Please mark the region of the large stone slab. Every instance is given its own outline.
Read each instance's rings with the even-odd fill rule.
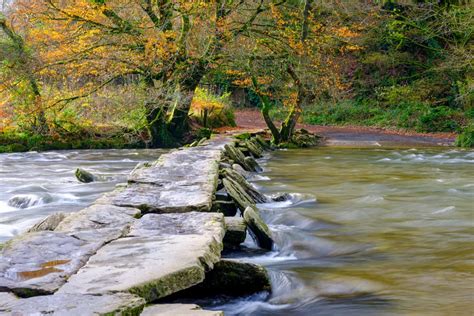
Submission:
[[[65,283],[67,278],[74,273],[82,266],[86,263],[90,256],[94,254],[100,247],[103,243],[102,241],[94,242],[88,242],[68,235],[60,232],[44,231],[25,234],[7,243],[0,253],[0,291],[11,291],[22,297],[26,297],[52,293]]]
[[[153,305],[146,307],[140,315],[143,316],[224,316],[224,313],[221,311],[214,311],[202,310],[200,306],[193,304],[161,304],[157,305]]]
[[[96,296],[92,295],[64,294],[47,295],[24,299],[19,299],[8,293],[0,293],[0,315],[12,315],[16,316],[37,315],[76,316],[109,315],[139,315],[143,309],[145,304],[145,300],[137,296],[126,293],[120,293]]]
[[[223,152],[219,149],[207,149],[205,145],[199,150],[194,148],[174,151],[161,156],[152,166],[138,168],[132,172],[129,178],[129,186],[117,189],[97,201],[101,203],[140,208],[143,212],[164,213],[199,211],[211,211],[212,198],[217,186],[219,166],[218,165]]]
[[[189,185],[183,185],[178,188],[173,185],[166,186],[162,186],[147,184],[141,184],[133,183],[124,188],[119,188],[105,195],[96,201],[97,204],[111,204],[123,207],[132,207],[140,209],[143,213],[181,213],[193,211],[197,211],[206,212],[210,211],[212,204],[212,195],[215,189],[201,184]]]
[[[55,231],[64,232],[83,240],[94,241],[102,240],[105,243],[118,238],[127,233],[130,226],[137,216],[141,214],[140,210],[135,208],[118,207],[111,205],[106,205],[94,204],[76,213],[70,215],[60,222]]]
[[[183,185],[201,184],[202,183],[211,185],[215,182],[218,171],[218,164],[221,159],[222,154],[220,150],[208,150],[202,149],[200,150],[186,149],[171,152],[163,155],[155,162],[150,167],[146,167],[135,170],[129,177],[129,182],[156,184],[162,186],[170,184],[176,187]]]
[[[180,214],[147,214],[133,224],[127,237],[121,238],[106,245],[99,250],[78,273],[70,277],[68,281],[57,293],[65,293],[99,294],[114,292],[130,292],[138,295],[150,302],[173,293],[190,287],[203,281],[206,271],[210,270],[219,259],[223,247],[222,242],[225,230],[222,214],[192,212]]]

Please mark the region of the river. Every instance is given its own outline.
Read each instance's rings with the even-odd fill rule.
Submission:
[[[249,236],[243,250],[225,256],[261,264],[269,270],[272,281],[273,293],[228,300],[219,298],[198,303],[209,309],[224,310],[227,315],[471,315],[474,308],[473,206],[474,202],[474,152],[449,149],[348,149],[323,147],[303,150],[274,151],[261,161],[265,172],[254,177],[253,182],[263,192],[270,195],[282,192],[292,193],[290,201],[271,203],[259,206],[275,237],[276,249],[269,253],[258,250]],[[163,150],[89,150],[4,154],[0,155],[0,243],[23,231],[39,219],[55,211],[73,212],[90,204],[99,196],[124,180],[137,162],[154,160]],[[78,166],[99,175],[109,177],[109,181],[84,184],[77,182],[73,173]],[[9,198],[25,194],[32,197],[27,208],[16,208],[6,205]]]
[[[104,193],[113,190],[116,184],[126,181],[127,176],[139,162],[155,160],[162,153],[167,150],[140,150],[94,150],[33,152],[0,154],[0,243],[5,241],[24,231],[41,219],[52,213],[61,211],[67,213],[76,211],[86,207]],[[105,177],[105,181],[100,181],[86,184],[78,182],[74,175],[75,168],[83,168],[96,175]],[[8,201],[15,197],[27,198],[27,202],[15,207],[8,205]]]
[[[260,205],[261,212],[275,236],[277,249],[269,254],[258,252],[250,239],[246,251],[229,256],[265,265],[271,273],[273,292],[270,296],[257,295],[244,299],[225,301],[216,300],[206,307],[225,311],[227,315],[472,315],[474,308],[474,230],[474,152],[449,149],[363,149],[317,148],[304,150],[275,151],[263,164],[266,170],[253,181],[264,193],[291,192],[292,201]]]

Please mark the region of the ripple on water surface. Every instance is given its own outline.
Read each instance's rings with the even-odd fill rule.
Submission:
[[[276,243],[274,251],[265,254],[257,250],[251,240],[246,241],[246,250],[232,254],[233,258],[263,264],[269,269],[272,281],[273,293],[268,296],[262,294],[236,300],[207,302],[208,308],[223,309],[228,315],[470,315],[474,307],[474,271],[472,252],[474,238],[472,234],[474,195],[474,152],[446,149],[416,149],[402,150],[320,148],[316,149],[279,151],[264,163],[266,182],[255,178],[257,186],[269,196],[284,191],[292,193],[290,201],[260,204],[262,214],[274,235]]]
[[[97,198],[104,193],[112,190],[117,183],[124,182],[129,172],[140,162],[156,160],[165,150],[80,150],[78,151],[59,151],[0,154],[0,243],[26,230],[40,219],[54,212],[73,212],[81,209],[89,205]],[[74,175],[75,168],[83,168],[93,173],[104,177],[107,181],[96,182],[85,184],[77,181]]]

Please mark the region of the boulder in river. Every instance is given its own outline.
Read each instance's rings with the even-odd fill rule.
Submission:
[[[259,213],[255,208],[251,207],[247,207],[244,212],[243,216],[245,221],[255,240],[258,246],[264,249],[272,250],[273,246],[273,241],[270,229],[268,227],[261,217]]]
[[[264,291],[270,292],[271,288],[270,281],[266,269],[260,265],[230,260],[222,260],[215,264],[213,269],[207,273],[203,282],[193,287],[175,294],[172,298],[193,298],[208,297],[217,295],[236,296],[242,296]]]
[[[225,222],[226,232],[224,238],[224,247],[228,249],[233,249],[239,247],[239,245],[245,241],[246,235],[246,231],[247,229],[245,221],[240,217],[225,217]]]
[[[262,172],[263,170],[257,162],[253,157],[245,157],[244,160],[246,165],[249,166],[250,170],[251,171],[258,172]]]
[[[256,205],[252,197],[234,180],[230,178],[224,178],[223,181],[224,186],[229,195],[231,196],[242,213],[248,206],[252,206]]]
[[[97,177],[91,173],[81,168],[77,168],[75,172],[75,175],[77,179],[81,182],[85,183],[89,183],[97,180]]]
[[[48,194],[46,193],[43,193],[39,194],[22,194],[16,195],[12,197],[8,200],[7,204],[12,207],[22,209],[51,202],[53,198]]]
[[[265,195],[261,193],[256,189],[246,180],[244,176],[232,169],[225,169],[221,171],[222,175],[228,179],[232,180],[236,183],[251,197],[255,204],[256,203],[264,203],[269,202],[269,200]]]
[[[263,150],[260,146],[259,144],[254,141],[250,140],[246,140],[244,144],[245,144],[245,146],[250,152],[253,156],[257,158],[261,158],[263,155]]]

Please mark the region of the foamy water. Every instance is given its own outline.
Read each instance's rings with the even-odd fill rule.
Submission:
[[[116,184],[126,181],[127,175],[138,163],[157,159],[164,150],[83,150],[79,151],[59,151],[0,154],[0,243],[26,230],[39,220],[54,212],[73,212],[81,209],[89,205],[102,194],[112,190]],[[75,168],[83,168],[104,178],[106,180],[86,184],[78,182],[74,175]]]

